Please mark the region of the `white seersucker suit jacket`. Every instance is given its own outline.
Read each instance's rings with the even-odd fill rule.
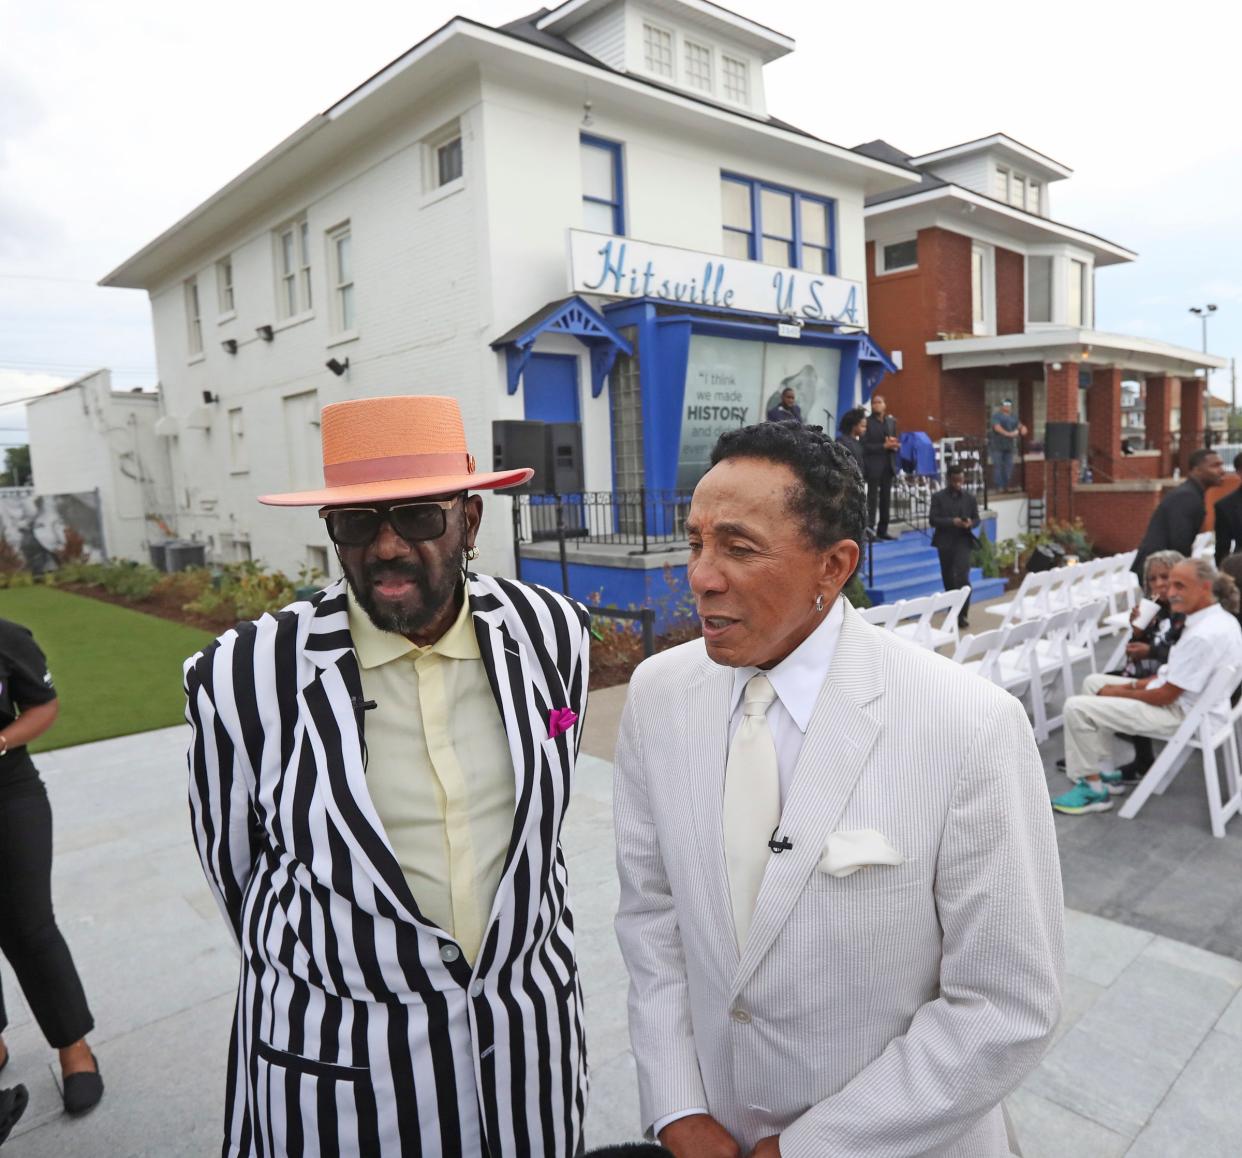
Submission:
[[[1055,836],[1039,757],[1022,706],[1011,695],[940,657],[869,625],[848,606],[835,656],[806,735],[779,829],[794,847],[769,861],[744,953],[736,948],[722,838],[722,805],[733,672],[710,661],[700,640],[642,663],[631,683],[615,763],[615,814],[621,894],[617,933],[631,978],[629,1013],[644,1127],[678,1110],[706,1106],[748,1152],[761,1138],[779,1133],[782,1158],[996,1158],[1010,1154],[1000,1102],[1037,1063],[1058,1022],[1063,961],[1063,903]],[[906,858],[901,866],[872,866],[839,878],[816,867],[831,832],[875,828]]]
[[[189,755],[191,819],[203,866],[243,954],[229,1062],[224,1158],[528,1158],[571,1158],[581,1147],[587,1085],[581,998],[559,832],[571,789],[587,686],[588,616],[579,605],[542,588],[471,574],[467,591],[482,656],[510,745],[516,796],[511,844],[481,950],[472,968],[450,936],[421,914],[366,790],[363,692],[349,628],[343,580],[305,601],[230,631],[186,662],[187,716],[195,731]],[[568,707],[578,714],[574,727],[549,737],[549,713]]]

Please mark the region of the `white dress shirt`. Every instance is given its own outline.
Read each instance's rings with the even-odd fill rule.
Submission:
[[[823,621],[789,656],[765,672],[777,695],[767,711],[767,721],[772,734],[777,758],[782,806],[788,798],[805,735],[822,687],[831,667],[844,619],[843,596],[838,596]],[[735,667],[728,737],[732,740],[743,720],[742,698],[746,683],[763,669],[752,667]],[[695,1107],[668,1115],[656,1121],[651,1128],[655,1137],[672,1122],[691,1115],[710,1113],[705,1107]]]

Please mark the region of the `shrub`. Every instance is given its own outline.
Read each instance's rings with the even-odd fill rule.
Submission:
[[[150,566],[120,561],[103,566],[99,584],[109,594],[123,598],[129,602],[137,602],[147,599],[151,594],[160,578],[160,573]]]
[[[1000,574],[1000,566],[998,560],[997,551],[985,530],[981,529],[978,539],[972,553],[972,565],[980,568],[985,578],[997,578]]]
[[[861,610],[871,607],[872,603],[867,595],[860,576],[855,574],[847,584],[843,591],[844,596],[853,607]]]
[[[0,573],[7,574],[27,570],[27,564],[21,552],[8,541],[6,537],[0,534]]]
[[[71,563],[83,562],[87,560],[88,554],[84,537],[77,530],[70,526],[65,528],[65,544],[59,551],[55,552],[55,556],[61,567]]]
[[[179,608],[199,598],[212,587],[212,574],[207,568],[190,568],[183,571],[164,574],[160,576],[153,590],[153,597]]]

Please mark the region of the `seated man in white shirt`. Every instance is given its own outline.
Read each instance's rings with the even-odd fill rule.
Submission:
[[[1117,748],[1117,734],[1137,734],[1163,738],[1173,736],[1216,672],[1225,664],[1242,666],[1242,630],[1235,616],[1240,596],[1233,580],[1217,572],[1209,560],[1190,559],[1172,568],[1167,594],[1173,612],[1186,615],[1184,632],[1155,676],[1140,680],[1093,674],[1084,683],[1084,693],[1068,699],[1064,709],[1066,772],[1075,785],[1051,802],[1056,811],[1070,816],[1112,809],[1111,795],[1125,791]]]

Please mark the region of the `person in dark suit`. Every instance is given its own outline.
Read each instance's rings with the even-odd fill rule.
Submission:
[[[892,484],[897,472],[896,452],[899,445],[895,418],[887,414],[885,397],[877,394],[871,400],[872,407],[862,439],[865,462],[864,473],[867,483],[868,511],[868,526],[875,531],[875,537],[882,540],[895,538],[888,533]]]
[[[1199,448],[1190,456],[1186,481],[1164,496],[1150,520],[1132,568],[1141,579],[1144,574],[1144,566],[1147,556],[1157,551],[1174,550],[1190,558],[1195,537],[1199,533],[1206,515],[1206,491],[1223,480],[1224,470],[1220,456],[1210,449]]]
[[[975,542],[973,531],[981,523],[975,497],[963,489],[964,471],[960,465],[954,464],[948,467],[946,474],[946,487],[932,496],[929,511],[929,522],[933,529],[932,545],[938,550],[943,585],[946,592],[969,585],[972,552]],[[969,594],[959,614],[958,622],[960,627],[967,627],[970,599]]]
[[[842,444],[851,454],[858,465],[860,476],[865,478],[865,459],[861,439],[867,423],[866,411],[861,407],[847,411],[842,417],[839,425],[836,441]]]
[[[790,387],[786,387],[781,393],[779,405],[767,410],[767,421],[772,422],[792,421],[801,424],[803,420],[802,412],[796,403],[796,391]]]
[[[1240,487],[1215,503],[1215,559],[1218,570],[1226,557],[1238,550],[1242,550],[1242,485]],[[1234,458],[1233,465],[1235,473],[1242,476],[1242,452]]]

